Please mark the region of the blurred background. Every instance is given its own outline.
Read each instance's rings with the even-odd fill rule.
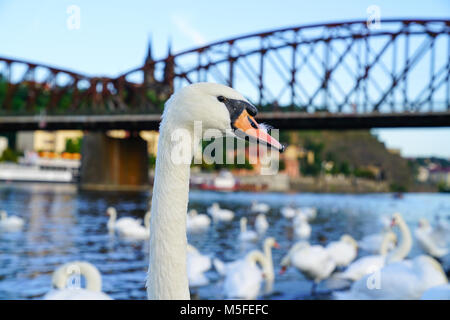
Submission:
[[[260,110],[256,119],[279,129],[279,140],[289,146],[279,159],[278,170],[269,175],[260,175],[265,163],[248,144],[244,150],[224,149],[223,156],[236,159],[242,151],[244,162],[230,164],[201,162],[191,167],[191,188],[189,208],[214,218],[213,202],[234,213],[231,222],[212,221],[205,226],[188,230],[188,241],[203,254],[227,262],[242,258],[250,249],[261,249],[265,238],[274,236],[282,248],[273,252],[276,277],[272,287],[250,298],[285,299],[334,299],[333,291],[347,290],[352,283],[335,285],[333,275],[345,267],[338,268],[321,281],[315,293],[311,291],[312,280],[304,271],[291,268],[283,275],[278,274],[281,260],[298,240],[325,247],[346,233],[357,241],[382,232],[394,212],[400,212],[414,236],[409,258],[425,253],[438,259],[443,271],[449,270],[448,235],[436,240],[430,234],[447,234],[450,215],[450,3],[446,1],[317,1],[309,4],[296,1],[159,2],[155,1],[0,1],[0,209],[6,213],[0,217],[0,299],[42,299],[52,288],[52,272],[64,263],[76,260],[88,261],[101,271],[103,292],[115,299],[144,299],[148,256],[148,233],[111,232],[107,210],[114,207],[117,216],[143,220],[150,206],[158,139],[158,125],[165,101],[180,87],[203,80],[233,86]],[[227,297],[224,275],[211,265],[198,285],[192,283],[193,298],[214,299]],[[247,218],[249,229],[257,228],[263,215],[269,227],[251,241],[240,241],[242,216]],[[423,220],[429,221],[425,243],[433,242],[443,253],[430,253],[423,241]],[[315,211],[300,227],[292,217]],[[354,261],[374,252],[360,247]],[[398,239],[403,234],[394,228]]]

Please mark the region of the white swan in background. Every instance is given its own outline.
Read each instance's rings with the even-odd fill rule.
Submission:
[[[420,299],[423,300],[450,300],[450,284],[445,284],[432,287],[426,290],[422,295]]]
[[[311,245],[305,241],[299,241],[289,251],[286,256],[282,259],[281,264],[282,268],[281,273],[284,273],[287,268],[292,265],[296,268],[308,278],[314,281],[311,292],[314,293],[317,284],[329,277],[336,267],[335,261],[325,248],[319,245]]]
[[[13,231],[21,229],[24,225],[24,219],[17,216],[8,216],[6,211],[2,210],[1,212],[0,210],[0,229],[3,230],[9,231]]]
[[[335,274],[334,277],[351,281],[356,281],[360,279],[365,275],[373,273],[382,268],[385,264],[386,260],[386,256],[388,253],[389,244],[396,240],[395,234],[391,232],[386,232],[380,247],[378,255],[370,255],[362,257],[358,259],[349,265],[343,272]]]
[[[247,230],[247,219],[246,217],[242,217],[240,220],[240,230],[239,239],[240,241],[249,242],[256,242],[258,239],[258,235],[255,231],[251,230]]]
[[[97,268],[93,265],[87,262],[81,261],[75,261],[64,264],[54,271],[52,278],[52,283],[53,289],[45,295],[43,299],[48,300],[111,300],[113,299],[101,291],[102,284],[101,275]],[[81,288],[81,276],[85,277],[86,288]],[[72,281],[68,285],[68,280]],[[75,278],[71,279],[71,276]]]
[[[293,221],[293,225],[294,233],[295,237],[301,239],[306,239],[310,238],[312,229],[309,223],[308,222],[308,217],[303,214],[297,214],[294,219]]]
[[[372,253],[376,253],[379,252],[382,243],[386,233],[390,233],[391,235],[389,239],[391,239],[391,242],[387,244],[387,249],[390,250],[394,249],[396,240],[396,234],[389,230],[390,231],[384,231],[380,233],[371,234],[363,237],[362,239],[358,241],[358,247],[365,251]]]
[[[270,210],[270,206],[268,204],[264,203],[260,203],[256,201],[253,201],[251,206],[251,210],[252,212],[261,213],[266,213]]]
[[[445,240],[433,229],[427,219],[421,218],[419,221],[419,225],[416,229],[414,234],[419,245],[425,253],[436,258],[441,258],[448,254],[448,249],[446,246]]]
[[[280,209],[282,216],[288,219],[293,219],[296,214],[296,209],[290,206],[285,206]]]
[[[107,223],[107,227],[110,232],[116,230],[118,231],[125,227],[140,225],[141,223],[141,219],[137,219],[130,217],[124,217],[117,219],[117,212],[115,208],[111,207],[110,206],[107,210],[106,214],[109,215],[109,219]]]
[[[411,260],[402,260],[407,256],[411,249],[412,245],[412,239],[410,231],[406,223],[399,213],[395,213],[392,218],[391,226],[398,226],[400,230],[401,234],[400,242],[397,248],[388,254],[386,258],[385,266],[378,270],[375,270],[353,283],[349,291],[343,292],[335,292],[334,296],[338,299],[419,299],[425,291],[432,287],[448,283],[447,278],[440,264],[434,259],[429,256],[423,255],[417,257]]]
[[[131,223],[120,228],[118,230],[119,235],[128,239],[133,240],[144,240],[149,239],[150,235],[150,223],[151,211],[147,211],[144,217],[144,225],[136,224]]]
[[[257,233],[260,234],[260,235],[265,233],[269,227],[269,224],[265,215],[266,214],[261,213],[259,214],[258,214],[255,220],[255,228]]]
[[[225,274],[224,287],[225,296],[228,298],[249,299],[255,299],[260,291],[261,284],[264,279],[269,285],[273,283],[275,277],[272,256],[272,248],[280,248],[274,237],[270,237],[265,239],[263,246],[263,252],[258,250],[254,250],[247,254],[245,258],[227,264],[221,268],[223,274]],[[262,270],[256,266],[258,262],[262,269]]]
[[[192,233],[204,231],[208,229],[211,223],[211,221],[210,217],[205,214],[198,214],[197,210],[193,209],[192,209],[188,212],[187,221],[187,232],[189,233],[193,232]]]
[[[149,269],[146,282],[148,299],[190,299],[187,271],[187,245],[186,226],[189,186],[190,167],[194,152],[199,143],[204,131],[210,129],[218,130],[224,135],[233,133],[241,137],[243,132],[265,143],[279,151],[283,151],[283,146],[264,131],[253,118],[257,111],[243,96],[231,88],[222,85],[210,83],[195,83],[182,88],[170,97],[165,106],[160,125],[151,210],[152,214],[149,253]],[[194,134],[194,121],[200,122],[202,132]]]
[[[357,256],[357,252],[358,246],[356,241],[348,234],[341,235],[340,241],[334,241],[327,244],[326,249],[331,256],[335,262],[337,267],[341,267],[349,265]]]
[[[212,206],[207,209],[207,211],[212,217],[214,222],[221,221],[227,222],[231,221],[234,217],[234,212],[230,210],[221,208],[220,207],[218,203],[213,203]]]
[[[233,299],[256,299],[259,293],[263,279],[263,273],[261,268],[257,266],[258,262],[262,268],[265,262],[264,255],[258,250],[254,250],[247,254],[245,258],[234,263],[229,267],[224,281],[224,293],[226,298]]]
[[[208,256],[201,254],[193,245],[187,244],[187,272],[189,284],[189,287],[193,288],[196,287],[204,286],[209,284],[209,280],[204,273],[210,269],[212,265],[211,258]]]
[[[407,260],[395,262],[388,264],[375,273],[366,275],[359,280],[353,283],[349,291],[343,292],[333,292],[334,297],[338,299],[355,299],[359,300],[364,299],[377,300],[375,299],[391,300],[420,299],[425,292],[430,288],[448,283],[446,276],[438,262],[429,256],[421,255],[411,260]]]
[[[298,215],[302,215],[306,216],[307,220],[310,221],[314,220],[317,216],[317,208],[313,207],[300,207],[295,210],[295,214]]]

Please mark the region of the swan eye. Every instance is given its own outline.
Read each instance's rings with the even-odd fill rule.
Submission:
[[[226,100],[225,97],[221,96],[218,96],[217,98],[219,102],[224,102]]]

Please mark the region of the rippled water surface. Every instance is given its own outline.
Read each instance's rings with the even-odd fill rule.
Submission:
[[[148,207],[149,193],[107,193],[78,191],[75,186],[34,184],[30,185],[2,184],[0,188],[0,209],[24,218],[26,222],[22,231],[12,232],[0,232],[0,299],[41,299],[51,288],[51,273],[63,263],[75,260],[86,260],[95,265],[102,273],[103,291],[115,299],[146,299],[144,283],[148,265],[148,241],[134,242],[109,235],[106,225],[108,218],[105,213],[108,206],[115,206],[119,216],[143,217]],[[279,270],[280,260],[294,242],[291,223],[280,215],[279,209],[284,205],[315,206],[318,210],[318,216],[311,224],[312,228],[311,243],[326,243],[339,238],[345,232],[358,239],[367,234],[381,231],[380,217],[400,211],[412,229],[420,217],[426,217],[433,222],[436,215],[447,219],[450,214],[450,194],[405,194],[402,199],[396,199],[390,194],[350,195],[313,194],[247,193],[223,193],[191,191],[189,207],[203,213],[214,202],[219,202],[221,206],[235,211],[234,222],[213,225],[204,233],[188,235],[189,241],[203,253],[218,257],[224,261],[233,261],[255,246],[243,246],[237,240],[240,216],[248,216],[251,228],[256,214],[250,212],[250,206],[253,199],[271,205],[271,211],[266,215],[271,226],[265,235],[275,237],[282,248],[273,252],[275,271]],[[311,282],[291,267],[283,276],[277,273],[272,292],[260,298],[273,299],[327,299],[331,297],[329,289],[323,285],[319,286],[316,295],[310,295]],[[210,285],[192,291],[193,298],[208,299],[222,298],[222,281],[214,271],[209,271]],[[415,243],[410,257],[421,252]],[[449,269],[448,259],[444,259],[444,268]],[[261,247],[262,239],[256,246]]]

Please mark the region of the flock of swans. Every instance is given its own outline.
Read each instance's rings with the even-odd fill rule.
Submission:
[[[264,282],[265,292],[270,292],[276,278],[275,269],[279,267],[282,274],[288,267],[293,267],[313,282],[312,291],[322,281],[347,285],[333,291],[333,297],[337,299],[392,299],[449,298],[450,290],[447,278],[438,259],[447,253],[447,242],[438,238],[439,233],[426,223],[422,223],[415,236],[426,254],[408,259],[412,243],[411,232],[400,214],[393,214],[390,228],[371,238],[357,241],[347,234],[325,246],[310,242],[312,223],[318,214],[316,208],[297,208],[290,206],[281,209],[279,219],[290,219],[294,233],[298,241],[289,248],[282,248],[285,254],[279,265],[273,265],[272,249],[280,246],[273,237],[268,236],[271,227],[265,215],[272,209],[265,203],[253,203],[249,211],[259,215],[252,229],[246,217],[241,217],[239,242],[253,242],[263,238],[263,248],[252,250],[238,260],[225,262],[210,254],[204,254],[188,243],[187,234],[207,229],[214,223],[228,223],[235,218],[234,212],[220,207],[217,203],[208,208],[207,215],[188,210],[190,165],[195,148],[200,142],[200,137],[194,133],[194,121],[201,121],[202,130],[215,129],[226,135],[232,134],[240,138],[247,137],[268,145],[275,150],[282,152],[285,148],[268,133],[266,127],[258,124],[254,118],[258,110],[234,89],[214,83],[196,83],[180,89],[166,102],[160,126],[151,209],[144,221],[122,217],[118,219],[115,209],[109,209],[108,229],[124,237],[147,240],[149,244],[149,265],[146,282],[148,299],[190,299],[190,289],[208,284],[210,280],[206,272],[212,268],[221,278],[223,298],[255,299],[261,296],[261,288]],[[109,298],[101,293],[101,276],[89,263],[75,262],[69,267],[82,275],[87,283],[86,290],[90,294],[95,291],[96,298]],[[70,298],[74,288],[65,288],[67,271],[67,265],[55,272],[53,283],[56,292],[50,292],[47,298]],[[171,158],[176,150],[190,151],[188,161],[175,161]],[[17,220],[2,214],[0,224],[5,226],[20,224]],[[359,257],[359,248],[375,248],[371,255]],[[191,139],[173,139],[174,132]],[[393,235],[393,229],[398,229],[400,236]]]
[[[450,228],[444,221],[433,227],[425,218],[421,218],[417,228],[412,233],[401,214],[395,212],[389,220],[384,220],[384,227],[377,233],[367,235],[358,241],[348,234],[343,234],[338,240],[329,242],[325,245],[309,243],[310,232],[293,232],[296,240],[290,248],[281,248],[275,238],[267,235],[271,228],[266,215],[272,209],[265,204],[254,202],[247,212],[254,216],[254,230],[248,229],[246,216],[240,217],[240,232],[237,241],[241,243],[254,243],[262,239],[263,248],[247,251],[238,260],[223,262],[213,253],[204,254],[191,244],[187,244],[187,259],[186,270],[190,291],[211,284],[211,273],[215,273],[214,280],[220,284],[222,298],[233,299],[257,299],[271,294],[277,277],[282,277],[288,267],[293,267],[306,278],[312,281],[311,293],[315,294],[316,286],[323,281],[332,291],[333,299],[450,299],[450,287],[445,273],[439,261],[448,253],[448,239]],[[52,283],[54,288],[43,299],[112,299],[101,291],[101,274],[91,263],[83,261],[75,261],[62,266],[54,272]],[[129,217],[122,217],[118,220],[116,210],[111,207],[106,210],[109,217],[106,228],[122,237],[138,240],[148,240],[151,232],[149,228],[150,213],[146,212],[144,227],[141,220]],[[213,203],[207,210],[208,214],[200,214],[194,209],[188,211],[187,218],[188,232],[206,232],[216,224],[230,223],[233,219],[218,221],[211,218],[223,209],[234,217],[234,212],[221,208],[218,203]],[[282,207],[277,218],[289,221],[294,231],[302,224],[307,224],[311,231],[318,211],[310,207]],[[86,289],[76,290],[66,286],[74,281],[68,277],[69,269],[77,271],[76,275],[85,277]],[[417,243],[425,253],[409,259],[413,243],[413,234]],[[284,255],[278,266],[273,264],[272,249],[285,250]],[[288,210],[294,210],[294,215],[284,215]],[[140,229],[144,228],[146,232],[144,237]]]

